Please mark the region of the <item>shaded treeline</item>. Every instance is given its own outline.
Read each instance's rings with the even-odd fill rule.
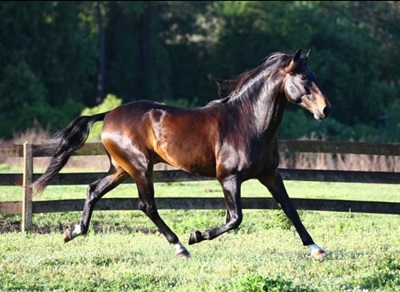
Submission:
[[[315,1],[136,1],[35,1],[27,2],[3,1],[0,7],[0,137],[8,138],[32,126],[35,120],[54,131],[63,127],[85,108],[101,103],[107,93],[112,93],[127,102],[140,99],[149,99],[184,106],[198,106],[218,97],[217,83],[259,65],[266,56],[275,51],[311,50],[309,61],[317,76],[321,86],[333,104],[332,118],[321,123],[311,122],[304,111],[291,109],[286,114],[281,130],[282,138],[297,138],[315,133],[328,139],[390,141],[400,141],[400,49],[400,6],[398,2],[340,1],[323,2]]]

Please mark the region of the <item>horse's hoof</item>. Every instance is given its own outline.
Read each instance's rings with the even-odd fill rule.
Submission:
[[[188,244],[190,245],[201,242],[203,240],[202,235],[200,231],[196,230],[197,231],[192,232],[189,238],[189,240]]]
[[[72,231],[70,227],[69,229],[65,230],[63,238],[63,242],[66,243],[71,240],[72,240]]]
[[[316,250],[312,250],[311,254],[312,258],[314,258],[316,260],[321,260],[326,257],[327,257],[327,253],[322,249],[314,249]]]
[[[311,253],[310,253],[312,258],[318,260],[325,258],[327,255],[327,253],[320,247],[316,244],[314,243],[307,246],[310,248]]]
[[[175,257],[179,259],[187,259],[191,258],[191,254],[185,249],[186,250],[183,250],[175,254]]]

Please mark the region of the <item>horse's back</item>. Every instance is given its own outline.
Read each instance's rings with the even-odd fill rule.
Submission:
[[[149,101],[138,101],[136,102],[128,103],[118,107],[109,112],[105,117],[102,132],[101,134],[103,142],[111,140],[126,140],[141,139],[144,143],[151,125],[146,117],[151,110],[155,108],[162,107],[162,104]]]

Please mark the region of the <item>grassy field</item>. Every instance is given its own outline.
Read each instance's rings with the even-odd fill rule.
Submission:
[[[52,232],[44,234],[35,233],[25,234],[17,232],[0,234],[0,291],[7,291],[400,291],[400,215],[388,215],[301,211],[300,216],[316,242],[328,251],[329,257],[322,261],[315,261],[310,258],[308,249],[302,246],[297,234],[279,210],[245,210],[243,222],[239,230],[222,235],[214,240],[187,247],[192,254],[192,258],[188,260],[178,260],[173,257],[174,251],[146,217],[140,211],[94,211],[91,228],[88,235],[63,244],[60,230],[80,222],[80,212],[45,214],[35,214],[33,223],[38,226],[51,226]],[[400,189],[399,185],[349,184],[287,181],[286,186],[291,197],[387,201],[400,203]],[[185,244],[190,232],[196,229],[203,230],[223,223],[225,215],[223,210],[198,211],[172,210],[161,210],[160,214]],[[219,185],[214,182],[197,182],[191,183],[156,184],[156,192],[158,197],[179,196],[222,196]],[[84,198],[86,186],[57,187],[51,185],[37,200],[71,198]],[[243,197],[270,196],[264,187],[252,181],[243,185]],[[14,187],[1,187],[0,192],[0,201],[19,200],[21,196],[21,189]],[[131,185],[122,185],[106,197],[136,197],[136,189]],[[0,223],[18,222],[20,216],[0,216]],[[133,232],[131,228],[146,228],[150,233]]]

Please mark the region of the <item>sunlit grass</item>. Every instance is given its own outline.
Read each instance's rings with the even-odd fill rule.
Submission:
[[[272,281],[285,283],[289,291],[329,291],[395,291],[400,283],[400,250],[399,233],[392,229],[396,224],[387,225],[378,221],[375,226],[339,232],[329,224],[322,222],[317,226],[311,227],[310,231],[329,252],[329,257],[325,260],[317,262],[309,258],[307,249],[301,245],[297,235],[291,230],[285,230],[278,227],[247,233],[244,228],[235,233],[228,233],[212,241],[190,246],[192,256],[191,260],[178,260],[173,258],[173,251],[163,236],[156,234],[152,235],[119,233],[93,234],[76,239],[67,244],[62,244],[58,234],[41,235],[37,234],[3,234],[0,238],[0,280],[6,290],[23,290],[126,291],[138,290],[144,291],[263,291],[262,289],[246,290],[247,286],[258,286]],[[338,220],[354,221],[354,225],[364,225],[366,217],[354,218],[346,216],[339,216]]]
[[[308,249],[303,247],[297,234],[279,210],[244,210],[244,220],[239,230],[222,235],[214,240],[187,247],[192,254],[191,260],[178,260],[173,257],[173,250],[151,221],[141,211],[100,211],[94,210],[88,235],[63,244],[59,227],[65,228],[80,222],[81,212],[34,214],[33,223],[39,226],[52,226],[53,233],[47,234],[4,233],[0,235],[0,290],[73,291],[265,291],[273,288],[277,291],[396,291],[400,285],[400,216],[356,213],[299,211],[303,222],[317,243],[327,250],[329,257],[322,261],[311,260]],[[286,181],[286,187],[291,197],[344,199],[353,200],[400,201],[399,185],[357,184]],[[190,232],[196,229],[203,230],[223,224],[225,219],[225,210],[161,210],[160,214],[168,225],[175,231],[183,243],[187,242]],[[157,197],[223,197],[218,182],[171,183],[156,184]],[[37,200],[52,200],[85,197],[86,186],[49,186]],[[244,183],[242,192],[244,197],[270,197],[268,191],[256,181]],[[105,197],[137,197],[135,185],[125,183]],[[0,200],[20,200],[22,190],[18,187],[0,187]],[[3,223],[11,220],[20,221],[19,215],[1,217]],[[152,234],[131,232],[136,229],[148,229]]]

